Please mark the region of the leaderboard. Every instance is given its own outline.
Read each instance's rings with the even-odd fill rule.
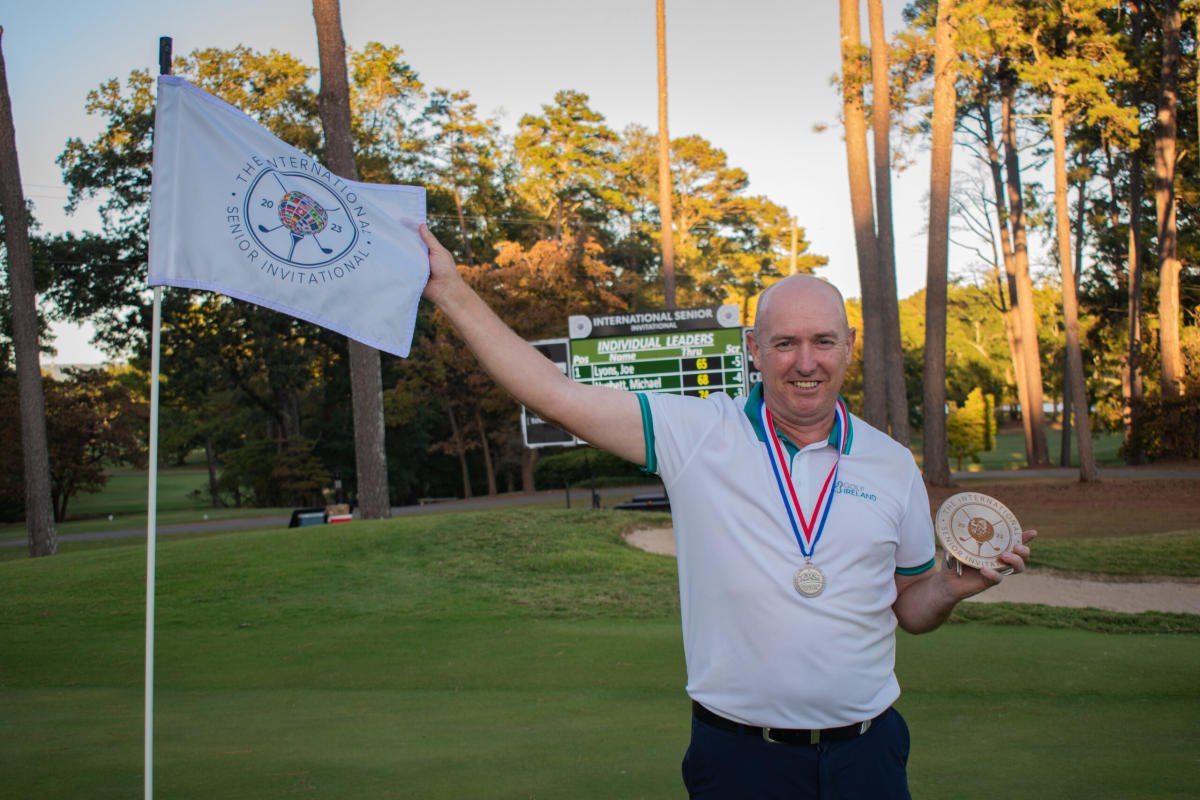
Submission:
[[[757,376],[748,363],[739,309],[735,304],[687,309],[646,311],[592,316],[574,315],[568,318],[568,339],[543,340],[531,343],[576,382],[611,387],[630,392],[663,392],[705,398],[718,391],[735,397],[747,394],[748,384]],[[526,447],[533,448],[578,444],[582,441],[522,408],[522,427]]]
[[[606,386],[634,392],[662,392],[707,397],[714,392],[724,392],[733,396],[745,395],[746,369],[741,327],[668,333],[642,334],[571,340],[570,345],[570,373],[573,380],[582,383]]]

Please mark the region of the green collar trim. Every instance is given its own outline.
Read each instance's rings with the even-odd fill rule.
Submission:
[[[763,393],[762,382],[754,384],[745,402],[743,410],[751,424],[759,441],[766,443],[766,436],[760,420],[759,405],[762,400]],[[850,455],[853,441],[854,431],[852,418],[847,416],[848,431],[843,455]],[[786,435],[780,432],[780,437],[790,458],[794,456],[800,450]],[[831,430],[828,443],[836,448],[838,443],[834,437],[834,432]]]

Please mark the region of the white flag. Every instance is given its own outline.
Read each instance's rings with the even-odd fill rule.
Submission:
[[[420,187],[361,183],[342,179],[314,159],[279,140],[244,113],[179,78],[160,75],[156,108],[150,218],[149,283],[223,293],[315,323],[375,348],[404,357],[409,354],[420,296],[428,277],[428,252],[416,229],[425,219],[425,190]]]

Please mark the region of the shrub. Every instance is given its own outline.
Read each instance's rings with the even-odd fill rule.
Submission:
[[[601,484],[646,482],[649,478],[639,467],[607,452],[584,446],[566,449],[561,452],[539,458],[535,471],[535,479],[538,486],[544,488],[555,488],[564,486],[585,484],[591,481]]]

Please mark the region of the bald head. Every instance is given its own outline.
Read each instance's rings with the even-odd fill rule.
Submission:
[[[761,338],[764,328],[769,326],[776,315],[788,315],[789,310],[815,305],[827,307],[835,312],[840,323],[840,334],[849,335],[849,328],[844,299],[840,292],[832,283],[812,275],[798,274],[785,277],[762,292],[759,297],[755,315],[754,336]]]
[[[852,360],[855,333],[848,325],[843,297],[832,284],[808,275],[788,276],[770,287],[760,296],[754,329],[748,339],[751,356],[761,375],[763,399],[777,426],[799,447],[823,440],[832,429],[838,395]]]

